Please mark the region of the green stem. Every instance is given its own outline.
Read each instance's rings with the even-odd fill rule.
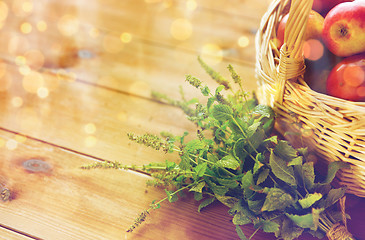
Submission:
[[[260,230],[260,227],[256,229],[254,233],[250,236],[248,240],[251,240],[254,235]]]

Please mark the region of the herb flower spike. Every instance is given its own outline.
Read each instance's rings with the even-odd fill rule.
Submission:
[[[155,135],[151,134],[145,134],[141,136],[136,136],[136,135],[132,133],[128,133],[127,135],[129,139],[136,142],[140,144],[142,144],[148,147],[151,147],[156,150],[160,150],[161,149],[166,152],[171,152],[172,150],[173,145],[170,144],[163,140],[159,137]]]

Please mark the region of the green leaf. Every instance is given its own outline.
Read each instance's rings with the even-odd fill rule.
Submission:
[[[268,193],[261,211],[268,211],[283,210],[295,202],[291,195],[278,188],[269,188]]]
[[[247,200],[248,205],[250,210],[256,213],[260,213],[264,203],[264,199],[260,199],[262,200],[254,200],[256,201],[251,200]]]
[[[234,189],[235,188],[239,185],[238,181],[233,179],[229,179],[217,178],[218,183],[228,188]]]
[[[311,229],[315,231],[318,229],[319,223],[320,215],[324,210],[324,208],[316,209],[317,208],[312,208],[312,213],[314,225]]]
[[[217,87],[215,92],[216,94],[220,93],[224,88],[225,90],[225,86],[223,85],[221,85]]]
[[[351,168],[349,164],[344,162],[338,161],[334,161],[336,162],[331,162],[328,166],[328,170],[326,178],[323,183],[331,183],[334,178],[335,177],[338,170],[343,168],[348,169],[350,169]]]
[[[223,168],[226,168],[236,170],[240,167],[240,163],[236,160],[236,158],[231,155],[227,155],[220,160],[215,163],[215,166]]]
[[[224,122],[231,119],[232,117],[233,111],[229,106],[220,104],[218,105],[214,105],[213,109],[212,110],[213,117],[219,121]]]
[[[254,115],[258,115],[262,117],[273,118],[275,114],[271,107],[266,105],[258,104],[260,105],[258,105],[254,108],[253,113]]]
[[[251,185],[254,185],[253,176],[251,169],[250,171],[247,171],[242,178],[241,183],[242,183],[241,187],[244,189],[248,189]]]
[[[203,177],[207,169],[207,164],[205,161],[204,163],[198,164],[194,169],[194,170],[198,177]]]
[[[178,199],[178,195],[175,193],[171,191],[169,191],[165,189],[165,191],[168,197],[168,201],[172,203],[172,202],[176,202]]]
[[[263,142],[266,136],[265,135],[265,131],[262,129],[258,129],[248,140],[251,144],[249,146],[248,152],[250,153],[258,149],[258,148]]]
[[[252,136],[257,130],[258,128],[261,124],[261,122],[256,122],[254,123],[247,128],[247,135],[246,135],[248,138]]]
[[[202,189],[204,188],[206,183],[204,182],[199,182],[199,183],[190,188],[189,191],[193,191],[195,192],[202,193]]]
[[[200,210],[206,207],[215,201],[216,198],[214,197],[210,198],[208,198],[202,201],[200,204],[198,208],[198,212],[202,211]]]
[[[292,220],[296,225],[302,228],[313,228],[314,226],[313,217],[312,213],[310,213],[303,215],[298,215],[290,214],[286,213],[286,216]]]
[[[216,199],[225,205],[226,206],[227,206],[231,208],[238,202],[240,201],[237,198],[229,196],[225,196],[215,195]]]
[[[208,86],[205,86],[201,88],[201,92],[204,96],[208,96],[210,94],[210,90]]]
[[[259,174],[256,184],[258,185],[264,182],[267,178],[270,172],[270,170],[269,169],[265,169]]]
[[[299,203],[302,207],[304,209],[311,207],[313,204],[322,198],[322,194],[320,193],[314,193],[312,194],[308,194],[305,198],[301,199],[298,200]]]
[[[203,199],[203,194],[199,192],[194,192],[194,199],[197,201],[199,201]]]
[[[190,141],[186,144],[185,150],[189,152],[194,152],[196,150],[201,150],[205,148],[205,144],[201,141],[198,139],[194,139]]]
[[[241,240],[248,240],[244,234],[242,230],[239,225],[236,225],[236,232],[240,239]]]
[[[264,232],[271,233],[279,231],[279,229],[280,225],[278,223],[271,221],[265,220],[264,222],[263,220],[262,228]]]
[[[342,187],[342,188],[335,189],[331,189],[324,200],[325,201],[321,201],[321,202],[319,205],[320,207],[327,208],[334,204],[345,195],[346,189],[346,187]]]
[[[305,162],[302,167],[302,171],[304,182],[305,185],[307,189],[312,189],[314,186],[315,176],[313,162]]]
[[[299,227],[295,225],[294,224],[289,218],[285,218],[283,221],[281,229],[281,237],[285,240],[291,240],[296,239],[303,233],[304,229]]]
[[[303,157],[302,156],[298,156],[300,157],[297,157],[293,159],[289,162],[288,163],[287,165],[289,166],[298,165],[302,165],[303,161]]]
[[[280,179],[288,184],[292,186],[295,186],[296,184],[296,179],[294,175],[294,171],[292,167],[293,166],[287,166],[287,163],[283,160],[282,160],[277,156],[275,155],[273,151],[271,151],[269,162],[269,163],[271,167],[272,171],[276,177]]]
[[[191,166],[189,154],[188,152],[184,152],[184,154],[180,156],[180,160],[181,159],[179,164],[179,168],[183,170],[191,169],[190,168]]]
[[[233,152],[236,158],[241,159],[239,160],[244,161],[247,155],[247,152],[245,151],[245,147],[247,144],[244,138],[240,138],[240,139],[236,141],[233,148]]]
[[[225,195],[228,191],[229,189],[224,186],[218,185],[212,181],[207,178],[205,178],[206,182],[210,188],[214,193],[215,195],[219,195],[221,196]]]
[[[248,224],[252,222],[250,218],[246,216],[241,212],[239,212],[235,214],[232,220],[233,224],[238,225],[243,225]]]
[[[289,161],[297,157],[298,157],[298,152],[286,141],[280,140],[276,146],[275,145],[274,153],[280,158],[286,161]]]

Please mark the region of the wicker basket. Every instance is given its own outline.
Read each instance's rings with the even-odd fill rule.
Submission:
[[[301,143],[318,153],[319,158],[328,161],[344,161],[350,163],[353,168],[340,171],[338,177],[341,184],[348,186],[348,192],[365,198],[365,103],[348,101],[322,94],[312,90],[304,80],[305,65],[302,51],[304,31],[312,4],[314,0],[274,0],[263,17],[256,38],[256,50],[257,54],[256,65],[256,71],[259,82],[258,99],[263,103],[271,105],[278,115],[277,129],[281,131],[301,133],[300,137],[292,135],[290,140],[294,145],[297,138]],[[284,44],[279,51],[272,40],[276,35],[277,26],[282,17],[289,12],[289,17],[286,27]]]

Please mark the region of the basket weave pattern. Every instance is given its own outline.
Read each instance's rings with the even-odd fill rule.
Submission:
[[[348,186],[348,192],[365,198],[365,103],[348,101],[336,98],[313,91],[306,83],[303,78],[305,67],[302,51],[304,30],[306,26],[313,0],[274,0],[263,17],[256,38],[256,71],[259,83],[258,97],[261,103],[272,105],[278,116],[277,127],[281,132],[296,132],[301,136],[289,135],[289,139],[295,146],[298,141],[303,145],[315,150],[321,159],[328,161],[344,161],[351,164],[351,169],[340,171],[339,176],[340,184]],[[289,18],[286,25],[284,44],[279,50],[272,40],[276,35],[276,29],[282,17],[289,12]]]

